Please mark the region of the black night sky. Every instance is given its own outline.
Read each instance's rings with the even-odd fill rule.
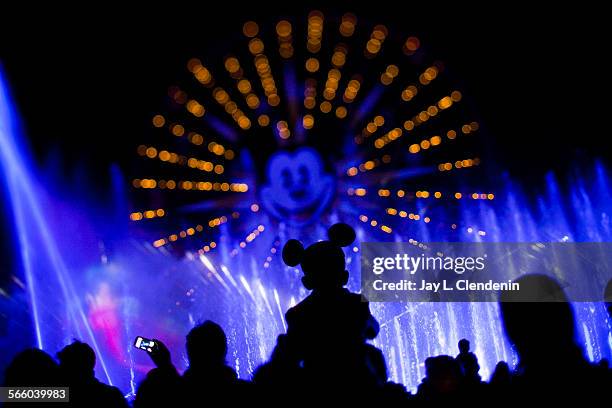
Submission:
[[[457,6],[450,8],[437,3],[400,6],[390,2],[367,6],[343,4],[319,6],[315,4],[286,6],[256,5],[205,6],[168,11],[150,3],[141,10],[112,9],[27,11],[3,12],[0,18],[0,61],[16,101],[30,145],[38,160],[45,161],[50,151],[59,152],[66,174],[83,167],[91,178],[106,184],[109,163],[129,164],[139,137],[150,125],[150,115],[190,56],[219,46],[227,35],[240,30],[242,22],[249,19],[272,22],[317,8],[336,14],[350,11],[372,23],[383,23],[391,28],[418,35],[455,76],[472,99],[483,124],[494,137],[493,148],[498,165],[527,183],[542,179],[546,171],[570,172],[576,161],[588,162],[598,158],[610,160],[610,150],[606,148],[607,129],[603,124],[606,105],[599,100],[608,93],[609,69],[601,10],[560,6],[556,9],[534,9],[531,5],[489,6],[485,8]],[[11,266],[10,256],[2,256],[4,272]],[[3,240],[3,253],[11,253],[10,244]]]

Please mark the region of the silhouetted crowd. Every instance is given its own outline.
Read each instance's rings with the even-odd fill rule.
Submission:
[[[301,265],[303,273],[302,283],[312,293],[286,313],[287,331],[279,336],[269,361],[257,368],[250,381],[240,380],[234,369],[226,364],[227,338],[222,328],[211,320],[195,326],[185,338],[189,367],[182,375],[172,364],[170,351],[158,339],[149,354],[156,367],[149,372],[139,386],[133,404],[134,408],[236,405],[240,403],[258,405],[269,404],[300,405],[320,403],[391,406],[401,405],[476,404],[498,405],[526,403],[564,405],[590,401],[611,403],[612,373],[606,360],[593,364],[585,360],[583,349],[576,343],[573,310],[559,284],[545,275],[526,275],[516,280],[524,288],[537,288],[555,296],[550,303],[521,302],[520,293],[507,292],[501,293],[500,308],[505,332],[519,358],[513,371],[506,362],[499,362],[488,382],[482,380],[477,356],[470,349],[470,342],[466,339],[459,340],[457,356],[441,355],[425,359],[425,376],[414,394],[408,392],[403,385],[389,381],[385,358],[380,350],[368,342],[378,336],[379,324],[371,314],[368,302],[345,288],[348,279],[342,247],[350,245],[356,239],[353,229],[345,224],[335,224],[328,231],[329,240],[318,242],[306,248],[297,240],[289,240],[283,249],[283,260],[290,266]],[[94,376],[95,353],[87,344],[76,341],[57,353],[57,361],[39,349],[28,349],[18,354],[5,372],[5,386],[70,386],[70,403],[60,406],[97,407],[128,407],[119,389],[100,383]],[[612,293],[606,293],[606,305],[612,319]]]

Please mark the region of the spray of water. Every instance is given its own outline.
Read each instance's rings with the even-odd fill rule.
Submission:
[[[94,251],[73,251],[84,236],[64,232],[77,222],[82,230],[86,223],[75,211],[63,210],[62,229],[51,221],[57,210],[52,193],[41,188],[33,166],[24,150],[14,111],[4,83],[0,77],[0,161],[11,201],[37,345],[53,354],[74,337],[88,342],[95,348],[105,379],[133,392],[135,384],[152,365],[146,354],[130,349],[135,335],[161,339],[173,352],[174,363],[181,369],[185,369],[184,336],[195,323],[208,318],[219,322],[227,332],[230,352],[228,360],[243,378],[248,378],[256,367],[269,356],[278,335],[286,330],[283,313],[307,294],[300,282],[300,270],[284,266],[275,248],[289,238],[301,238],[308,244],[324,237],[325,228],[318,226],[306,232],[272,227],[274,222],[262,213],[239,219],[243,225],[266,225],[266,230],[243,250],[236,245],[245,235],[225,224],[221,226],[217,249],[206,256],[179,256],[129,237],[125,224],[119,221],[106,227],[118,232],[104,243],[115,250],[101,259]],[[598,163],[591,173],[575,179],[567,193],[563,193],[553,176],[548,179],[548,189],[533,206],[518,187],[507,181],[495,200],[462,206],[458,214],[451,215],[442,208],[431,210],[431,218],[458,225],[452,236],[430,230],[422,223],[417,227],[396,228],[392,239],[399,241],[418,240],[511,241],[610,241],[612,234],[609,218],[611,199],[606,169]],[[481,375],[487,379],[498,360],[505,360],[514,365],[516,358],[504,336],[496,304],[408,303],[374,303],[371,310],[381,324],[381,333],[374,343],[384,351],[392,379],[414,389],[424,375],[424,358],[438,354],[456,355],[458,339],[470,338],[480,359]],[[612,357],[612,332],[603,307],[598,303],[575,303],[578,332],[588,358],[594,361]],[[345,220],[356,226],[359,241],[378,239],[368,225],[347,217],[341,202],[329,220]],[[351,291],[359,291],[359,245],[347,252]]]
[[[2,73],[0,71],[0,165],[6,178],[6,183],[15,219],[21,257],[29,293],[37,346],[55,352],[58,345],[57,340],[45,338],[46,332],[43,325],[48,323],[43,314],[48,312],[49,304],[40,300],[54,296],[60,298],[61,309],[52,312],[63,312],[65,320],[69,322],[77,336],[90,342],[96,351],[100,352],[96,339],[83,309],[80,298],[72,282],[65,264],[56,244],[56,240],[51,231],[42,208],[44,193],[38,186],[29,160],[20,144],[19,131],[15,113],[12,107]],[[40,281],[35,274],[41,270],[53,274],[55,283],[59,286],[59,292]],[[99,361],[108,382],[112,382],[103,357],[100,355]]]

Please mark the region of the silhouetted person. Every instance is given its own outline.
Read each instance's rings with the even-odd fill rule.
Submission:
[[[304,384],[303,370],[300,366],[300,362],[296,350],[291,347],[292,345],[285,334],[280,334],[277,339],[277,342],[269,361],[263,364],[257,368],[253,376],[253,381],[263,395],[267,398],[278,397],[278,393],[284,394],[283,397],[289,397],[296,394]]]
[[[189,361],[189,367],[182,376],[188,392],[196,396],[204,389],[213,397],[217,397],[219,401],[226,403],[242,399],[241,393],[248,391],[247,383],[238,379],[236,372],[226,364],[227,346],[227,338],[222,328],[217,324],[211,321],[205,321],[204,323],[193,328],[187,336],[186,348]]]
[[[134,402],[134,408],[143,408],[163,406],[181,406],[188,402],[180,375],[172,363],[170,353],[166,346],[159,340],[153,339],[155,345],[149,354],[156,367],[148,372],[144,380],[139,384]]]
[[[512,379],[512,397],[519,401],[527,399],[550,402],[562,402],[573,397],[586,401],[592,398],[605,397],[612,385],[609,374],[596,369],[583,357],[583,352],[575,340],[575,329],[573,309],[560,285],[549,276],[534,274],[520,277],[515,282],[520,284],[520,291],[502,291],[500,306],[504,328],[509,340],[513,345],[519,357],[519,363]]]
[[[55,361],[50,355],[39,349],[31,348],[23,351],[17,354],[6,369],[4,377],[5,381],[3,385],[9,387],[62,387],[59,367]],[[13,403],[6,403],[5,406],[10,407],[23,407],[28,406],[27,403],[19,402]],[[65,406],[65,403],[36,403],[36,406]]]
[[[459,364],[453,357],[444,355],[434,357],[430,357],[425,360],[426,377],[422,381],[417,390],[416,400],[423,403],[427,402],[436,403],[451,403],[455,404],[463,398],[463,391],[462,387],[463,381],[461,368]]]
[[[493,374],[490,379],[489,384],[490,384],[492,393],[497,394],[502,394],[510,390],[511,382],[511,371],[509,365],[505,361],[501,361],[496,364]]]
[[[406,403],[409,399],[410,395],[406,390],[404,385],[392,382],[388,380],[388,373],[386,361],[381,350],[370,344],[366,344],[365,349],[365,359],[366,363],[363,375],[368,377],[373,375],[375,386],[373,391],[371,391],[371,396],[365,395],[366,399],[361,401],[383,406],[397,406]]]
[[[59,367],[53,358],[49,354],[39,349],[31,348],[18,353],[13,359],[5,371],[5,386],[60,386],[60,376]]]
[[[150,354],[157,367],[149,373],[139,388],[135,403],[135,407],[159,406],[160,400],[171,401],[174,397],[174,405],[188,404],[197,403],[204,406],[208,405],[215,406],[222,404],[231,406],[248,401],[252,390],[248,383],[238,379],[236,372],[230,367],[226,365],[227,339],[223,329],[217,324],[211,321],[206,321],[191,330],[187,336],[186,349],[189,362],[189,367],[180,378],[171,362],[169,350],[160,342],[155,340],[157,345]]]
[[[70,402],[69,406],[80,407],[84,406],[101,407],[129,407],[119,389],[102,383],[95,376],[94,368],[96,361],[95,351],[87,344],[79,341],[75,341],[63,348],[57,355],[59,361],[59,365],[63,380],[69,388],[70,394]]]
[[[467,383],[480,383],[481,379],[480,375],[478,373],[480,368],[477,357],[474,353],[470,352],[470,342],[466,339],[461,339],[458,344],[459,350],[459,354],[455,357],[460,366],[462,370],[463,376]]]
[[[373,339],[378,333],[378,324],[370,312],[369,305],[360,295],[351,293],[344,287],[347,283],[349,275],[345,268],[345,256],[342,248],[351,244],[355,238],[355,232],[350,226],[340,223],[332,226],[328,231],[329,240],[317,242],[304,249],[302,243],[294,239],[288,241],[283,248],[283,261],[290,266],[301,265],[303,273],[302,282],[305,288],[312,291],[310,295],[286,313],[287,329],[287,339],[295,353],[295,357],[304,368],[306,376],[312,387],[319,389],[328,388],[328,392],[339,392],[344,387],[340,384],[350,384],[354,387],[376,386],[375,373],[364,374],[367,353],[365,343],[367,339]]]

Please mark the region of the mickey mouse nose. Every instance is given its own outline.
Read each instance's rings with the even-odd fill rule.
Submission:
[[[296,201],[304,199],[306,197],[307,193],[306,189],[302,188],[297,188],[299,189],[295,189],[291,190],[289,194],[292,199]]]

